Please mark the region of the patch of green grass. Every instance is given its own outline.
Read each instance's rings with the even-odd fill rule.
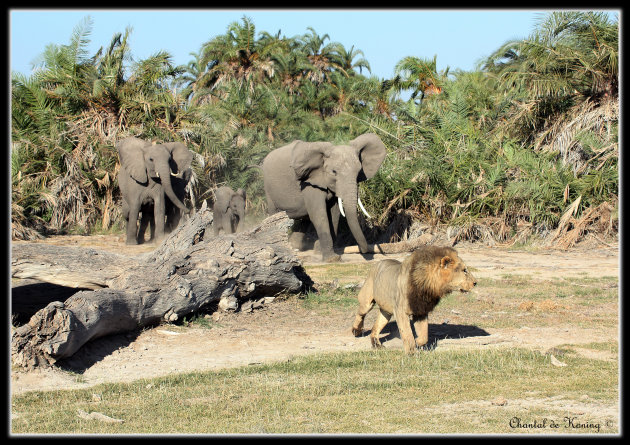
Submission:
[[[192,325],[203,328],[210,329],[221,326],[221,324],[215,321],[211,318],[206,317],[207,314],[203,313],[196,313],[184,318],[177,324],[185,326]]]
[[[618,352],[618,342],[591,342],[593,343],[581,344],[580,347],[596,350],[606,351],[617,354]]]
[[[516,412],[508,402],[533,391],[541,402],[535,416],[557,417],[563,413],[556,407],[545,407],[544,399],[560,396],[567,400],[577,400],[585,395],[591,400],[612,405],[619,399],[617,363],[566,356],[562,358],[568,365],[561,368],[550,365],[549,357],[529,350],[505,349],[421,352],[408,356],[397,350],[386,350],[310,355],[285,362],[243,367],[212,372],[182,374],[124,384],[107,384],[84,390],[35,392],[13,397],[11,410],[18,415],[11,424],[12,433],[103,434],[173,433],[201,434],[210,433],[518,433],[508,424]],[[102,413],[125,423],[111,424],[78,418],[77,409]],[[495,406],[490,403],[499,396],[508,399],[507,406]],[[603,422],[610,419],[594,414],[588,419]],[[101,396],[101,401],[93,401],[94,392]],[[521,416],[531,415],[532,411],[522,410]],[[609,427],[607,432],[616,432],[615,427]]]
[[[303,299],[299,300],[305,308],[312,310],[321,310],[328,311],[332,309],[342,309],[353,308],[357,306],[357,295],[360,289],[360,286],[347,285],[343,286],[320,286],[317,291],[311,291],[307,292]]]
[[[338,263],[318,265],[309,265],[304,267],[306,271],[316,283],[324,283],[336,281],[341,284],[354,283],[362,283],[365,279],[370,269],[374,266],[374,262],[367,262],[363,263]]]

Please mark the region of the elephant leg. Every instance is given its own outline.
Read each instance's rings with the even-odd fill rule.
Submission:
[[[266,190],[265,192],[267,204],[267,211],[268,215],[271,215],[277,213],[278,211],[274,203],[269,194]]]
[[[154,201],[154,213],[155,233],[154,240],[159,243],[164,237],[165,219],[165,201],[163,196],[158,195]]]
[[[218,211],[214,211],[213,214],[213,223],[214,237],[218,236],[221,228],[222,220],[221,216]]]
[[[135,203],[131,203],[129,206],[129,212],[127,224],[126,239],[126,244],[130,245],[134,245],[138,243],[137,237],[138,219],[140,211],[140,202]]]
[[[140,244],[144,243],[145,238],[145,234],[147,226],[152,223],[150,217],[147,213],[147,209],[143,208],[141,211],[142,216],[140,218],[140,222],[138,230],[137,241],[138,239],[138,244]]]
[[[303,191],[304,199],[309,217],[315,228],[320,242],[320,247],[322,254],[322,260],[330,262],[340,260],[340,256],[336,254],[333,249],[332,238],[330,228],[328,209],[325,198],[325,194],[315,188],[307,187]]]
[[[152,241],[156,236],[156,227],[155,218],[148,215],[149,216],[148,221],[149,219],[150,237],[149,241]]]
[[[221,216],[220,221],[220,227],[223,231],[224,234],[228,234],[230,233],[229,229],[230,229],[229,217],[228,219],[226,215],[224,212]]]
[[[166,226],[165,230],[170,233],[178,226],[181,219],[181,212],[178,208],[173,205],[167,206]]]
[[[129,206],[125,200],[123,198],[122,207],[122,214],[126,222],[129,218]]]

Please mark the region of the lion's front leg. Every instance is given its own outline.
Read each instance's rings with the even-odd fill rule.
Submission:
[[[413,317],[413,322],[416,335],[416,346],[420,347],[424,346],[428,341],[428,315],[421,316],[415,315]]]
[[[402,311],[396,311],[395,316],[396,316],[396,320],[403,344],[405,352],[408,354],[413,354],[416,349],[416,344],[415,340],[411,326],[410,320],[408,315]]]

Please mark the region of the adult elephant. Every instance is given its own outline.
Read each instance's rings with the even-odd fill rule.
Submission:
[[[139,244],[137,224],[142,205],[153,204],[155,227],[155,238],[157,242],[164,237],[166,204],[166,198],[170,199],[172,203],[185,213],[190,212],[174,192],[171,182],[171,175],[184,170],[184,165],[178,163],[187,156],[182,150],[188,151],[184,144],[180,144],[179,148],[170,149],[164,144],[153,144],[135,137],[127,137],[116,144],[121,166],[119,173],[118,180],[123,199],[123,215],[127,221],[126,238],[126,244]]]
[[[270,214],[284,210],[291,219],[310,219],[316,230],[320,243],[323,261],[338,261],[341,257],[335,254],[333,248],[333,235],[336,236],[340,214],[344,210],[348,225],[362,253],[368,253],[368,245],[359,225],[357,205],[361,205],[358,199],[358,183],[375,176],[386,155],[386,147],[376,134],[368,133],[355,138],[346,145],[334,145],[328,142],[306,142],[298,140],[270,152],[265,158],[262,165],[265,191]]]
[[[192,171],[191,166],[193,157],[193,153],[181,142],[169,142],[161,144],[169,151],[171,159],[169,163],[172,172],[170,180],[173,191],[178,199],[183,203],[186,195],[186,188],[192,176]],[[154,239],[156,235],[155,230],[155,208],[153,200],[141,205],[141,210],[140,225],[138,231],[138,242],[143,242],[147,227],[150,227],[150,240]],[[169,233],[175,229],[179,224],[183,211],[166,196],[165,199],[165,213],[166,219],[164,229],[165,234]]]
[[[227,186],[222,186],[217,189],[215,193],[215,202],[213,208],[213,215],[214,235],[218,235],[221,228],[225,234],[236,233],[239,223],[244,220],[246,195],[244,190],[240,188],[235,191]]]

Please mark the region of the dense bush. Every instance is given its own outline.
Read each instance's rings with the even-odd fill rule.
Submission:
[[[160,50],[145,60],[134,61],[127,42],[130,30],[115,35],[110,43],[93,55],[85,53],[92,24],[88,18],[77,26],[68,45],[46,47],[37,70],[29,77],[12,74],[12,217],[14,238],[29,238],[45,232],[105,230],[121,222],[115,141],[128,135],[163,141],[182,140],[196,153],[189,202],[198,207],[220,184],[246,188],[251,209],[262,214],[265,208],[259,164],[270,150],[295,139],[343,142],[367,131],[379,134],[390,153],[376,177],[361,186],[361,197],[382,230],[402,212],[433,224],[446,224],[467,228],[485,226],[492,237],[505,240],[522,232],[545,234],[556,228],[568,210],[577,219],[586,210],[607,202],[616,210],[618,193],[618,23],[604,14],[574,11],[545,14],[527,39],[505,43],[473,72],[436,72],[436,58],[426,60],[410,56],[397,63],[392,80],[369,75],[369,64],[359,49],[344,47],[310,28],[302,36],[288,37],[257,31],[247,16],[201,46],[187,66],[173,66],[170,55]],[[401,91],[412,91],[409,101],[400,99]]]

